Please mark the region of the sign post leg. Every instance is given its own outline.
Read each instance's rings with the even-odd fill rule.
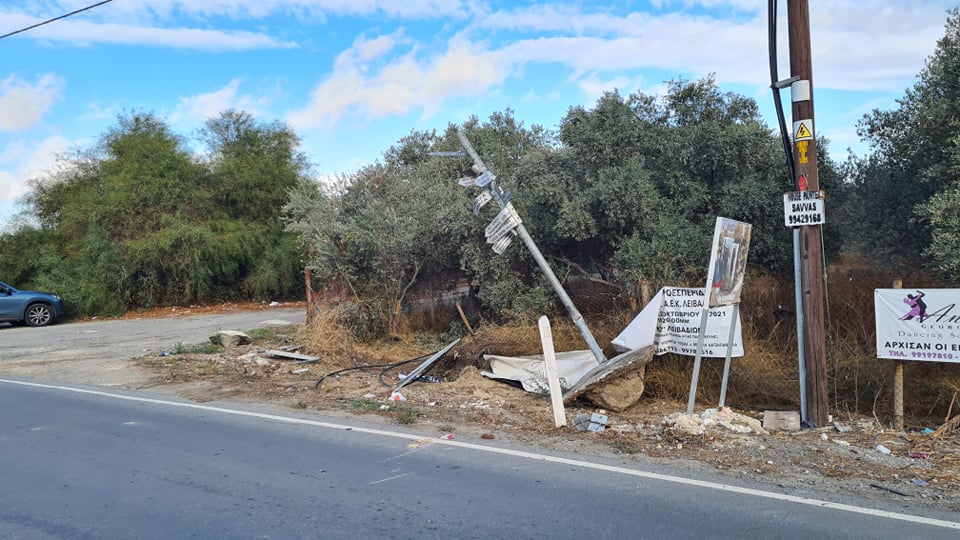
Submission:
[[[725,399],[730,368],[731,364],[732,350],[736,333],[737,324],[739,313],[739,304],[733,304],[732,317],[730,325],[730,329],[726,351],[725,362],[721,388],[719,403],[721,410],[725,405]]]
[[[539,327],[544,355],[544,359],[550,394],[555,425],[557,427],[562,427],[566,425],[565,409],[563,403],[563,394],[558,374],[552,332],[548,318],[542,315],[539,320]]]
[[[895,430],[900,431],[904,430],[904,381],[903,362],[900,360],[896,360],[894,366],[894,382],[893,386],[894,398],[894,421],[893,426]],[[902,288],[902,279],[894,279],[893,288],[898,289]]]
[[[702,312],[696,355],[691,382],[691,386],[688,400],[687,415],[693,414],[694,410],[696,392],[700,368],[705,337],[707,320],[709,309],[705,307]]]

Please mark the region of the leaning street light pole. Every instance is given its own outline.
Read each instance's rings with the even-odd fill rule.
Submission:
[[[821,225],[800,226],[799,241],[803,328],[803,349],[806,383],[807,422],[813,427],[825,426],[828,421],[828,400],[825,346],[825,313],[822,241]],[[791,84],[795,172],[794,183],[799,191],[818,191],[819,187],[814,118],[812,73],[808,0],[787,0],[787,15],[791,77],[798,79]]]
[[[488,241],[491,240],[491,228],[496,224],[503,225],[497,234],[500,239],[494,243],[494,251],[501,254],[509,243],[512,233],[521,239],[548,280],[572,319],[598,363],[603,364],[608,361],[586,324],[583,317],[565,291],[540,251],[518,217],[511,223],[509,219],[501,220],[500,215],[488,229]],[[489,171],[463,131],[458,129],[457,135],[463,148],[474,163],[473,170],[483,178],[487,178],[481,187],[489,186],[490,197],[502,208],[501,215],[505,217],[516,216],[506,192],[497,185],[495,178]],[[475,205],[475,212],[487,201],[480,202],[481,197]]]

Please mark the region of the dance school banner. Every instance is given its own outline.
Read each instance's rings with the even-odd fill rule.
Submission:
[[[875,289],[875,297],[877,358],[960,363],[960,289]]]

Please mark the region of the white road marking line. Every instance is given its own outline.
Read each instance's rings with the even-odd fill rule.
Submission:
[[[770,492],[755,489],[643,471],[623,467],[593,463],[532,452],[487,446],[446,439],[430,439],[433,443],[504,455],[579,467],[709,489],[789,502],[822,508],[960,530],[960,522],[956,522],[856,506],[809,498]],[[55,385],[0,379],[1,383],[63,391],[131,401],[263,419],[286,423],[357,432],[408,440],[416,442],[424,437],[418,435],[297,418],[188,403],[184,403]],[[391,477],[377,482],[388,481]]]
[[[402,474],[401,474],[389,477],[376,481],[370,482],[369,486],[370,485],[373,485],[382,483],[386,482],[407,476],[411,473],[404,473]]]

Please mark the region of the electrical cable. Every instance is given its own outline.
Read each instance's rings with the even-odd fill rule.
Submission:
[[[320,378],[315,384],[314,389],[318,391],[322,383],[326,378],[348,372],[361,370],[381,368],[385,368],[381,375],[390,369],[409,363],[426,358],[431,355],[427,354],[416,358],[395,363],[360,366],[343,369],[328,373],[320,377]],[[382,378],[379,380],[386,386],[390,386],[383,383]]]
[[[776,85],[779,81],[777,55],[777,32],[776,28],[777,18],[777,0],[768,0],[768,45],[771,85],[781,138],[789,172],[790,185],[795,185],[795,164],[781,99],[780,90]]]
[[[33,25],[2,35],[0,35],[0,39],[6,38],[59,20],[81,13],[111,2],[113,0],[105,0],[71,12]]]

